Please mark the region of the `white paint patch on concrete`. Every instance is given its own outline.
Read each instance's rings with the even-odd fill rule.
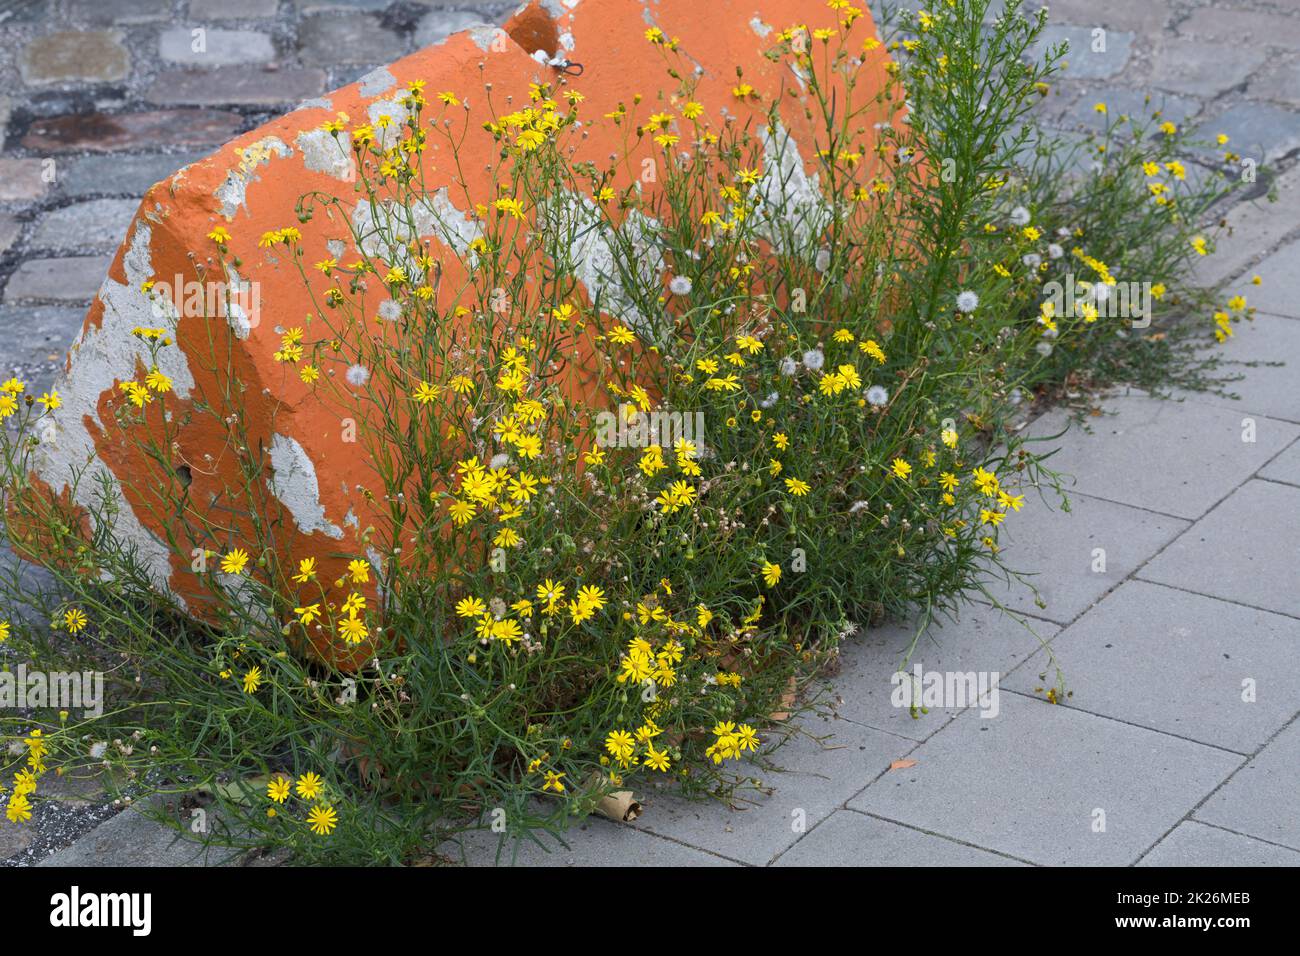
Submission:
[[[320,128],[301,131],[295,139],[295,144],[300,149],[305,167],[310,171],[324,173],[343,182],[354,182],[356,177],[356,169],[351,147],[351,135],[347,132],[332,133]]]
[[[276,433],[272,437],[270,455],[273,473],[267,480],[268,487],[294,518],[299,530],[307,534],[319,532],[337,540],[343,537],[342,529],[327,520],[320,498],[316,469],[302,446],[293,438]]]
[[[781,253],[795,251],[788,247],[805,248],[823,231],[830,219],[830,211],[822,194],[816,173],[809,177],[795,141],[782,126],[778,123],[773,134],[765,126],[758,131],[764,151],[764,171],[752,191],[760,201],[758,231]]]
[[[352,212],[352,224],[361,251],[369,256],[384,258],[392,264],[413,268],[413,262],[406,247],[412,239],[433,236],[462,255],[468,255],[470,243],[481,235],[481,227],[451,202],[447,188],[443,187],[410,206],[409,213],[406,207],[390,202],[373,207],[369,202],[359,202]]]
[[[567,192],[554,196],[556,225],[560,233],[575,236],[571,249],[572,263],[576,276],[587,289],[589,297],[604,311],[623,321],[632,329],[653,342],[659,336],[653,319],[640,311],[624,286],[619,265],[626,253],[615,250],[610,229],[593,201],[584,195]],[[635,269],[638,281],[645,284],[659,283],[664,267],[664,259],[656,241],[657,223],[633,210],[620,228],[623,240],[631,244],[632,262],[622,262],[624,269]]]
[[[268,136],[244,148],[238,165],[230,170],[225,181],[214,191],[220,206],[221,215],[229,221],[233,219],[238,210],[245,207],[247,185],[256,179],[257,168],[276,157],[282,158],[292,155],[292,149],[277,137]]]
[[[363,96],[377,96],[385,92],[396,84],[396,79],[386,67],[380,67],[364,75],[359,82],[359,93]]]
[[[471,41],[482,51],[489,52],[498,38],[507,36],[501,27],[485,25],[471,27],[466,31],[470,37]]]
[[[400,142],[403,125],[409,116],[409,109],[399,101],[409,95],[409,90],[401,89],[390,99],[374,101],[367,106],[367,113],[370,123],[374,127],[375,143],[386,151]],[[390,119],[391,123],[382,129],[379,124],[385,115]]]
[[[757,36],[766,38],[773,28],[756,16],[749,21],[750,27]]]
[[[41,430],[41,442],[34,457],[35,473],[54,490],[70,489],[73,501],[98,522],[104,518],[105,505],[115,509],[113,532],[132,551],[158,591],[184,607],[184,601],[170,589],[169,580],[172,572],[170,548],[143,525],[127,501],[119,481],[99,457],[87,419],[105,428],[97,408],[102,393],[116,390],[119,382],[136,378],[141,368],[147,369],[153,363],[145,342],[130,333],[136,327],[174,327],[179,318],[172,302],[160,300],[158,307],[141,289],[142,283],[155,277],[150,254],[151,226],[137,219],[124,260],[125,285],[107,278],[98,295],[104,306],[100,326],[85,328],[71,346],[68,366],[58,384],[63,407],[49,414],[56,428]],[[161,349],[158,358],[159,369],[172,379],[175,397],[184,401],[195,385],[186,356],[175,345]]]
[[[222,300],[222,307],[226,313],[227,323],[238,340],[247,340],[255,324],[254,317],[250,316],[238,300],[236,290],[243,289],[243,281],[231,261],[226,261],[225,266],[226,278],[229,295]]]
[[[299,103],[291,112],[301,111],[307,109],[320,109],[329,110],[333,108],[331,99],[319,97],[305,100]]]

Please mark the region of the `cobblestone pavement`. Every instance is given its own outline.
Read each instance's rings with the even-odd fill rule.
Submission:
[[[914,658],[925,670],[999,672],[998,716],[985,719],[979,707],[931,711],[916,720],[890,703],[890,678],[912,633],[905,624],[865,632],[844,647],[842,671],[827,683],[828,713],[804,719],[773,757],[781,772],[755,771],[765,787],[732,809],[651,792],[635,827],[594,820],[570,832],[567,847],[520,846],[519,862],[546,864],[1191,864],[1300,864],[1300,587],[1300,117],[1300,0],[1055,0],[1046,43],[1068,38],[1077,52],[1041,109],[1061,129],[1087,130],[1099,99],[1114,113],[1140,110],[1147,90],[1169,118],[1230,135],[1233,149],[1266,165],[1258,186],[1224,214],[1235,233],[1200,276],[1246,292],[1261,314],[1225,347],[1234,361],[1284,360],[1285,365],[1248,365],[1236,399],[1190,396],[1181,403],[1117,394],[1089,432],[1072,429],[1055,464],[1075,476],[1070,513],[1039,508],[1010,530],[1009,552],[1044,593],[1045,609],[1020,590],[999,595],[1026,623],[977,605],[921,643]],[[46,388],[140,196],[148,186],[241,130],[472,22],[496,18],[509,4],[461,0],[445,3],[368,0],[0,0],[0,375],[21,374]],[[168,835],[123,813],[50,862],[184,862]],[[0,858],[33,863],[76,834],[63,815],[29,846],[0,820]],[[1057,707],[1041,699],[1053,676],[1044,643],[1064,667],[1073,696]],[[490,861],[492,839],[466,839],[468,861]],[[1048,435],[1065,421],[1053,413],[1030,426]],[[207,53],[194,54],[192,29],[206,28]],[[81,829],[103,817],[92,795]],[[1091,52],[1101,29],[1106,51]],[[1273,186],[1279,202],[1258,201]]]

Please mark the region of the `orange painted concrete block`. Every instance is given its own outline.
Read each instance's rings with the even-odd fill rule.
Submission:
[[[313,190],[354,203],[351,225],[364,235],[372,208],[357,200],[355,154],[341,149],[323,125],[346,113],[350,127],[388,115],[398,125],[408,113],[401,101],[414,81],[424,81],[427,97],[454,90],[469,110],[460,155],[484,160],[457,166],[443,141],[432,136],[420,160],[428,197],[416,229],[450,261],[464,255],[479,230],[473,207],[498,196],[491,166],[501,150],[482,123],[526,103],[530,83],[545,83],[584,94],[583,116],[599,118],[640,94],[649,99],[668,83],[662,58],[644,36],[654,26],[678,40],[687,61],[697,64],[697,99],[714,125],[729,117],[763,132],[771,161],[758,188],[807,193],[806,202],[819,202],[814,153],[821,147],[807,113],[805,77],[764,55],[780,31],[792,26],[836,27],[839,14],[820,0],[546,0],[523,7],[503,28],[477,28],[448,38],[254,130],[149,190],[70,353],[54,427],[42,436],[37,474],[47,487],[88,509],[104,487],[116,501],[115,530],[134,546],[158,589],[200,615],[205,592],[193,570],[193,533],[163,490],[175,484],[112,420],[129,402],[121,383],[142,378],[154,360],[135,328],[175,327],[176,345],[159,352],[158,369],[172,381],[168,418],[147,417],[147,428],[181,460],[184,507],[221,519],[236,545],[252,519],[228,491],[243,486],[239,458],[260,449],[270,462],[258,488],[288,560],[316,556],[322,579],[338,577],[362,548],[359,538],[375,508],[361,490],[375,481],[364,455],[346,441],[337,415],[315,399],[291,368],[274,360],[283,329],[301,325],[313,307],[301,275],[282,247],[259,248],[262,233],[292,226],[301,230],[305,262],[356,257],[349,225],[322,215],[300,223],[295,210],[300,197]],[[634,329],[637,316],[618,315],[618,282],[591,248],[576,270],[587,295]],[[625,127],[597,122],[584,129],[574,158],[603,164],[626,148]],[[225,388],[242,388],[242,440],[203,406],[219,407]],[[736,94],[737,70],[764,100],[782,103],[779,127],[768,131],[764,111]],[[885,86],[884,49],[864,54],[868,88]],[[384,323],[396,305],[381,294],[367,296],[368,322]],[[220,227],[230,234],[225,275],[209,234]],[[582,368],[572,380],[579,399],[602,401]],[[656,149],[646,136],[622,167],[630,172]],[[318,299],[332,282],[308,269]],[[872,35],[866,13],[854,31]]]

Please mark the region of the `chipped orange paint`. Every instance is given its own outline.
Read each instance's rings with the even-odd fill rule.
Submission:
[[[808,173],[814,173],[817,143],[800,81],[786,61],[774,62],[763,56],[781,30],[797,24],[835,27],[837,15],[820,0],[533,0],[499,30],[462,32],[248,133],[148,191],[104,288],[121,286],[117,301],[103,291],[88,313],[83,337],[100,330],[145,268],[160,284],[216,266],[215,248],[206,235],[218,225],[230,232],[229,256],[260,293],[260,316],[243,339],[220,321],[181,318],[176,342],[188,358],[193,381],[186,397],[168,396],[179,457],[190,463],[189,503],[196,511],[219,507],[223,488],[238,479],[237,449],[214,416],[189,413],[197,402],[219,395],[227,380],[208,369],[211,343],[229,354],[233,381],[245,385],[248,444],[267,449],[276,433],[295,440],[315,470],[321,526],[307,531],[283,512],[282,557],[317,557],[324,582],[339,577],[360,549],[357,527],[365,528],[373,511],[357,489],[374,481],[363,456],[342,440],[340,422],[286,366],[273,361],[281,328],[300,324],[310,307],[300,275],[282,251],[258,249],[261,234],[288,226],[300,228],[306,263],[329,257],[326,242],[350,239],[348,227],[322,216],[300,224],[294,210],[301,196],[313,190],[345,198],[356,195],[349,168],[328,163],[301,140],[343,112],[354,126],[399,100],[411,81],[424,80],[428,97],[449,89],[471,104],[461,156],[484,156],[485,163],[465,163],[460,183],[446,144],[431,136],[420,163],[431,191],[444,186],[463,213],[497,196],[492,170],[500,147],[480,125],[490,118],[483,82],[490,82],[496,112],[507,112],[526,101],[530,82],[560,83],[585,95],[581,116],[600,117],[642,93],[648,100],[669,82],[660,52],[643,36],[650,25],[679,40],[681,54],[698,67],[697,99],[715,124],[724,113],[757,129],[767,122],[762,107],[736,100],[737,66],[764,103],[779,99],[781,119]],[[117,478],[139,525],[159,541],[185,542],[159,490],[168,484],[159,467],[111,425],[114,408],[123,404],[116,384],[146,371],[137,356],[133,366],[115,369],[111,386],[92,398],[99,421],[83,406],[79,421],[60,425],[87,428],[97,456]],[[599,122],[584,126],[573,157],[603,166],[626,147],[625,128]],[[188,549],[174,544],[165,586],[202,615],[205,591],[191,572]],[[573,398],[607,405],[597,386],[593,343],[587,342],[572,382]],[[866,54],[861,81],[868,91],[885,87],[887,57],[882,49]],[[646,136],[623,164],[616,190],[630,185],[641,161],[658,150]],[[540,62],[531,55],[538,49],[582,63],[580,77]],[[233,544],[247,534],[248,519],[230,515]],[[78,385],[78,346],[73,346],[67,385]],[[875,31],[865,12],[854,33],[864,39]],[[311,274],[318,296],[329,286],[327,277]],[[263,487],[264,506],[274,512],[280,505]],[[883,113],[864,116],[863,126],[890,118]],[[172,300],[180,309],[184,291],[173,289]],[[317,647],[337,660],[337,647]],[[645,186],[652,203],[657,184]]]

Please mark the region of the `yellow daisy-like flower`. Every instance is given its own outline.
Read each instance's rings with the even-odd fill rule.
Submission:
[[[304,799],[311,800],[318,796],[322,791],[322,779],[314,772],[307,772],[298,778],[295,787],[297,794]]]
[[[786,478],[784,481],[786,487],[790,494],[796,497],[801,497],[806,495],[810,490],[810,485],[801,479],[795,478]]]
[[[249,561],[249,554],[242,549],[234,549],[226,554],[221,561],[220,568],[223,573],[234,575],[239,575],[243,573]]]
[[[456,615],[466,618],[475,618],[480,617],[487,613],[487,605],[480,598],[469,596],[458,602],[455,608]],[[539,599],[541,596],[541,590],[539,586]],[[562,586],[559,592],[563,593]]]
[[[30,802],[26,794],[15,794],[10,796],[6,809],[6,817],[11,823],[18,824],[30,820],[32,815]]]
[[[316,805],[308,814],[307,822],[312,832],[320,836],[327,836],[336,828],[338,819],[336,810],[327,805]]]

